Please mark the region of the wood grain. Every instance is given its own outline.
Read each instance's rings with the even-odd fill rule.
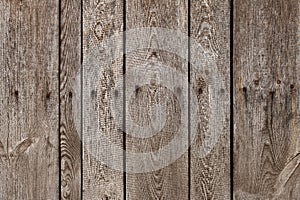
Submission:
[[[61,1],[60,12],[60,26],[61,30],[60,35],[60,109],[61,116],[60,119],[60,135],[61,173],[61,199],[81,199],[81,137],[80,139],[81,131],[81,114],[80,110],[81,100],[80,86],[81,64],[81,0],[69,1],[65,1]]]
[[[181,47],[183,54],[183,59],[173,53],[164,50],[165,43],[158,40],[164,33],[153,31],[144,32],[142,27],[163,28],[167,30],[174,30],[187,33],[187,1],[177,0],[178,1],[168,0],[163,1],[157,0],[148,1],[132,0],[126,2],[126,20],[127,34],[126,38],[132,37],[128,31],[138,28],[142,30],[137,32],[140,38],[132,39],[126,43],[126,50],[132,46],[131,42],[144,42],[141,49],[126,53],[126,96],[126,103],[128,107],[126,111],[126,127],[129,127],[129,118],[135,124],[141,127],[148,127],[155,121],[154,117],[163,121],[165,115],[165,124],[161,129],[157,130],[154,128],[150,130],[157,134],[147,138],[142,138],[150,132],[145,132],[146,129],[138,133],[139,137],[133,135],[133,133],[126,129],[126,167],[133,166],[144,166],[146,170],[151,166],[156,166],[160,164],[160,158],[158,152],[166,145],[172,141],[177,134],[183,134],[186,142],[189,134],[187,129],[180,133],[183,121],[187,122],[188,118],[181,115],[182,111],[179,107],[187,108],[188,101],[187,80],[188,75],[187,60],[188,45],[187,40]],[[188,199],[188,156],[187,151],[176,160],[176,161],[161,169],[155,171],[139,173],[127,173],[126,180],[126,195],[127,199],[135,200],[142,199]],[[146,153],[152,157],[151,161],[136,160],[135,158],[129,159],[128,154],[133,153]],[[165,70],[164,67],[174,69],[186,79],[177,79]],[[131,76],[129,72],[136,71],[136,67],[144,66],[145,77],[141,75]],[[168,88],[164,83],[169,82],[179,88]],[[141,84],[146,77],[154,79],[146,84]],[[171,149],[170,156],[176,154],[177,149]],[[130,87],[134,87],[135,92],[131,93]],[[164,109],[160,108],[156,109],[156,105],[161,105]],[[165,66],[158,66],[160,62]],[[170,34],[171,41],[173,36]]]
[[[18,200],[47,199],[55,200],[59,198],[59,172],[58,111],[58,43],[59,39],[58,30],[58,1],[52,1],[42,0],[38,1],[28,0],[4,0],[0,2],[0,35],[1,39],[0,58],[0,151],[0,199],[11,200]]]
[[[127,199],[132,200],[169,199],[173,200],[230,199],[230,190],[236,200],[260,199],[285,200],[298,200],[300,196],[300,85],[300,2],[296,0],[234,0],[232,8],[229,1],[207,0],[65,0],[59,1],[35,0],[0,0],[0,200],[64,199],[111,200]],[[230,76],[230,9],[234,10],[233,23],[233,77]],[[233,89],[234,127],[233,144],[230,144],[230,89]],[[180,143],[163,157],[158,153],[180,136]],[[230,147],[233,147],[233,185],[231,189],[230,164]],[[188,138],[191,145],[189,154],[186,147],[182,154],[180,146],[188,145]],[[123,39],[124,25],[128,31]],[[191,35],[189,44],[187,36],[189,30]],[[234,83],[230,86],[230,77]]]
[[[196,95],[200,113],[197,118],[191,118],[191,126],[197,125],[196,134],[195,139],[191,141],[191,183],[190,187],[191,193],[190,199],[230,199],[230,139],[229,126],[230,112],[229,108],[230,102],[230,14],[230,8],[229,1],[206,0],[197,1],[191,0],[191,62],[191,68],[190,72],[191,80],[191,91]],[[197,51],[193,42],[199,43],[201,49]],[[204,62],[194,62],[198,59]]]
[[[299,1],[294,0],[264,1],[247,1],[235,0],[234,33],[235,37],[234,46],[234,119],[235,126],[234,143],[234,193],[235,199],[299,199],[299,173],[299,147],[300,142],[299,131],[299,60],[297,61],[299,54]]]
[[[123,157],[116,151],[109,149],[114,147],[123,148],[123,140],[122,123],[113,115],[114,111],[111,105],[115,98],[122,98],[123,90],[115,91],[117,79],[122,79],[123,68],[122,49],[123,42],[122,37],[114,40],[110,38],[121,32],[123,28],[123,1],[117,0],[87,0],[83,2],[83,57],[84,61],[83,70],[83,136],[83,199],[93,200],[94,199],[110,199],[119,200],[123,199],[123,174],[121,170],[123,169]],[[109,141],[104,144],[97,143],[101,135]],[[91,57],[97,60],[92,67],[88,64]],[[105,162],[104,157],[108,157],[110,162],[116,162],[112,166]],[[93,132],[94,127],[99,125],[101,133]],[[122,111],[123,105],[122,101],[117,106]],[[90,84],[95,84],[92,89]],[[122,112],[116,114],[122,116]],[[90,136],[96,133],[100,135]],[[105,42],[110,40],[110,44]],[[96,52],[97,56],[92,56]],[[93,76],[92,80],[88,77]]]

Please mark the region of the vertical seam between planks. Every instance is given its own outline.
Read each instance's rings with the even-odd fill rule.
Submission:
[[[126,0],[123,0],[123,149],[124,147],[123,154],[123,197],[124,195],[123,199],[126,200],[126,158]]]
[[[230,191],[231,199],[233,199],[233,190],[234,182],[233,184],[234,178],[234,152],[233,148],[234,142],[234,109],[233,105],[234,101],[233,96],[234,76],[233,78],[234,71],[233,73],[234,68],[233,63],[233,59],[234,53],[233,55],[234,43],[233,39],[234,27],[234,0],[231,0],[230,3],[230,114],[231,112],[230,117]]]
[[[58,155],[59,161],[58,159],[59,165],[59,199],[61,199],[61,175],[62,177],[61,168],[62,170],[61,165],[61,136],[60,132],[61,120],[61,98],[60,100],[61,94],[60,96],[61,90],[61,50],[61,11],[62,13],[61,6],[61,0],[59,0],[58,5],[58,138],[59,146],[58,144],[59,153],[59,157]]]
[[[81,103],[80,101],[81,107],[80,113],[81,117],[80,119],[81,121],[80,131],[81,139],[80,143],[81,145],[80,149],[81,151],[81,171],[80,190],[81,188],[80,196],[81,200],[83,199],[83,0],[81,0],[80,14],[81,22],[81,34],[80,38],[81,42],[80,46],[81,50],[80,54],[81,58],[80,73],[80,81],[81,89],[80,87],[81,99]]]
[[[190,76],[190,56],[191,58],[190,51],[190,39],[191,35],[190,30],[191,32],[190,20],[191,16],[190,9],[191,0],[188,0],[188,148],[189,146],[188,151],[188,199],[190,200],[191,198],[191,146],[190,129],[190,87],[191,83]]]

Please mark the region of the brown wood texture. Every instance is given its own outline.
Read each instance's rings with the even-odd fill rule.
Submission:
[[[81,1],[79,0],[73,1],[66,0],[61,1],[60,10],[60,80],[60,146],[61,164],[60,168],[61,172],[61,199],[81,199],[81,123],[80,125],[81,117],[80,109],[76,109],[81,106],[81,90],[80,86],[81,64]]]
[[[122,95],[123,91],[115,91],[116,81],[120,78],[122,79],[123,68],[122,49],[123,42],[122,37],[115,40],[110,38],[123,31],[123,1],[119,0],[87,0],[83,2],[83,59],[85,64],[83,64],[83,108],[83,131],[82,135],[83,145],[83,199],[91,200],[98,199],[123,199],[123,172],[121,171],[123,168],[123,155],[117,155],[116,151],[110,149],[110,147],[117,146],[123,149],[123,140],[122,123],[114,117],[111,105],[115,95],[122,99]],[[111,161],[116,163],[115,166],[117,170],[104,161],[102,155],[107,156]],[[101,142],[100,136],[99,133],[109,141],[103,145],[96,142]],[[91,56],[97,60],[92,67],[89,64]],[[94,128],[97,126],[101,126],[101,133],[97,132],[90,127]],[[92,81],[96,84],[92,87],[88,84]],[[124,107],[122,101],[118,106],[120,108]],[[97,134],[92,138],[91,134]],[[122,112],[117,114],[122,116]],[[92,80],[88,77],[93,76]],[[98,117],[94,118],[95,114]]]
[[[299,131],[299,73],[300,69],[299,62],[299,1],[295,0],[264,1],[248,1],[234,0],[234,7],[234,107],[234,121],[235,125],[234,144],[234,199],[300,199],[299,186],[299,147],[300,142]]]
[[[206,0],[199,1],[191,0],[191,62],[191,90],[193,90],[197,98],[197,102],[199,105],[199,113],[196,118],[191,118],[191,126],[197,125],[196,135],[195,139],[191,141],[191,159],[190,163],[191,175],[191,199],[195,200],[200,199],[230,199],[230,123],[230,58],[230,1]],[[194,41],[202,46],[202,51],[195,51]],[[203,64],[195,61],[201,58]],[[190,101],[192,104],[192,95]]]
[[[144,31],[142,29],[138,32],[139,37],[136,41],[142,41],[144,48],[126,53],[126,97],[126,102],[128,105],[126,112],[126,127],[129,126],[129,117],[136,124],[141,127],[150,125],[155,120],[151,114],[155,113],[155,105],[159,105],[165,108],[156,113],[156,118],[162,119],[165,114],[165,124],[160,130],[152,129],[147,131],[154,131],[156,134],[148,138],[143,138],[144,133],[141,129],[140,137],[134,137],[130,131],[126,129],[126,155],[133,152],[138,153],[146,153],[154,159],[142,161],[131,159],[127,155],[126,167],[131,166],[136,161],[135,165],[148,167],[160,164],[159,150],[172,141],[176,134],[182,134],[187,143],[188,133],[188,129],[180,133],[183,121],[187,122],[187,116],[182,118],[180,107],[183,103],[187,109],[188,97],[187,84],[188,69],[187,60],[183,59],[171,52],[164,50],[165,45],[164,41],[159,42],[159,38],[163,33],[156,31]],[[181,157],[167,166],[154,171],[141,173],[127,173],[126,180],[126,197],[133,200],[144,199],[188,199],[188,156],[187,151]],[[158,0],[150,1],[131,0],[126,2],[126,23],[128,38],[132,37],[128,31],[143,27],[162,28],[169,30],[177,30],[187,34],[188,15],[187,10],[187,1],[178,0],[178,1],[169,0],[163,1]],[[145,76],[130,76],[130,71],[134,71],[138,66],[143,66],[147,76],[153,76],[151,81],[146,84],[141,84]],[[176,79],[163,68],[166,67],[176,70],[187,79]],[[187,59],[188,47],[187,39],[180,47],[184,56],[182,57]],[[130,48],[135,41],[134,39],[126,39],[126,49]],[[175,92],[163,84],[167,81],[179,88],[175,88]],[[153,68],[159,63],[163,63],[164,66],[159,66],[159,70]],[[176,154],[177,149],[175,148],[170,150],[170,154]],[[129,92],[132,86],[136,87],[134,93]],[[175,39],[170,34],[171,41]]]
[[[4,0],[0,2],[0,36],[1,40],[0,57],[0,148],[0,199],[7,200],[17,200],[48,199],[55,200],[59,198],[59,145],[58,140],[59,136],[58,129],[58,53],[59,36],[58,19],[58,1],[52,1],[42,0],[38,1],[26,0],[22,1],[12,0]]]
[[[185,0],[0,0],[0,200],[82,199],[91,200],[141,200],[164,199],[177,200],[228,199],[245,200],[300,200],[300,39],[300,0],[255,0],[251,1]],[[160,154],[164,148],[173,143],[179,135],[179,143],[164,154]],[[230,52],[233,56],[230,64]],[[191,145],[188,152],[188,140]],[[229,112],[233,105],[233,113]],[[126,34],[122,32],[126,27]]]

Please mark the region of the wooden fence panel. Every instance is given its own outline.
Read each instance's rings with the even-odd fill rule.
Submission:
[[[60,7],[60,84],[60,151],[61,159],[60,163],[61,173],[61,199],[73,199],[71,200],[81,199],[81,130],[81,109],[77,109],[81,107],[81,82],[80,84],[81,76],[81,0],[70,1],[68,0],[62,0]]]
[[[235,0],[234,7],[234,86],[234,121],[235,125],[234,142],[234,193],[235,199],[299,199],[299,146],[300,142],[299,131],[299,42],[299,1],[295,0],[264,1],[247,1]]]
[[[123,21],[123,1],[119,0],[102,0],[98,1],[92,0],[85,0],[83,4],[83,64],[82,68],[83,72],[82,83],[82,121],[83,131],[82,136],[83,150],[83,172],[82,176],[83,180],[83,199],[91,200],[98,199],[123,199],[124,192],[123,189],[123,156],[122,152],[117,151],[116,148],[123,149],[123,138],[122,125],[119,119],[123,115],[122,111],[123,103],[122,101],[123,91],[115,90],[117,79],[122,78],[123,70],[123,41],[122,37]],[[116,98],[121,99],[121,103],[118,103],[115,108],[112,104]]]
[[[59,1],[32,0],[1,0],[0,6],[0,200],[67,199],[127,199],[131,200],[150,199],[192,200],[205,199],[274,199],[295,200],[300,198],[300,50],[300,2],[296,0],[257,0],[249,1],[235,0],[229,1],[207,0],[66,0]]]
[[[191,68],[190,72],[191,88],[190,102],[192,107],[193,99],[192,93],[195,94],[199,109],[199,113],[196,118],[191,117],[191,135],[193,135],[193,131],[192,127],[196,125],[196,136],[194,140],[191,140],[191,199],[195,200],[200,199],[230,199],[230,1],[206,0],[199,1],[191,0],[191,31]]]
[[[167,150],[161,150],[173,141],[175,137],[181,137],[182,139],[178,145],[183,145],[188,142],[187,115],[186,116],[181,108],[187,109],[188,101],[187,79],[188,75],[187,55],[188,49],[187,38],[176,38],[173,34],[165,35],[170,30],[175,30],[187,34],[188,17],[187,8],[187,1],[183,0],[174,1],[170,0],[163,1],[159,0],[149,1],[141,0],[128,0],[126,3],[126,45],[126,167],[127,171],[126,182],[126,193],[127,199],[137,200],[142,199],[188,199],[188,157],[187,150],[180,155],[177,153],[179,147],[174,146]],[[181,55],[175,55],[174,48],[181,48]],[[178,160],[171,161],[167,159],[172,156],[178,156]],[[179,39],[181,46],[175,47]],[[144,154],[142,160],[137,157]],[[171,45],[169,51],[165,46]],[[160,152],[165,151],[167,157]],[[140,130],[133,126],[141,127]],[[141,165],[144,168],[138,169]]]
[[[0,174],[0,199],[11,200],[16,200],[49,199],[54,200],[59,198],[59,152],[58,111],[59,105],[58,66],[59,30],[58,26],[59,6],[59,1],[38,0],[40,1],[30,0],[19,1],[15,0],[4,0],[0,2],[0,36],[1,40],[0,57]]]

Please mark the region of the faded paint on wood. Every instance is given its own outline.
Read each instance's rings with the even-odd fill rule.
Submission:
[[[132,52],[126,52],[126,146],[126,170],[131,171],[130,166],[144,166],[145,172],[141,173],[128,173],[126,177],[126,197],[133,200],[144,199],[188,199],[188,157],[187,150],[174,162],[168,163],[160,169],[151,172],[147,172],[151,166],[158,166],[167,159],[159,156],[159,152],[175,138],[177,134],[182,134],[183,143],[188,141],[188,131],[186,126],[185,131],[179,132],[184,128],[183,124],[188,122],[187,116],[182,117],[182,110],[179,108],[188,108],[188,92],[187,87],[188,67],[187,62],[188,44],[186,38],[176,38],[182,40],[180,48],[184,58],[181,58],[173,53],[164,49],[169,42],[167,39],[161,41],[159,37],[166,37],[175,43],[179,42],[174,39],[173,35],[166,36],[165,33],[156,30],[150,31],[145,31],[144,27],[161,28],[168,30],[174,30],[187,33],[188,16],[187,15],[187,1],[174,0],[159,1],[161,0],[147,1],[134,0],[126,2],[126,24],[127,30],[126,35],[126,51],[133,48]],[[137,160],[135,156],[130,158],[128,155],[133,153],[144,153],[151,156],[152,160]],[[132,132],[136,130],[127,128],[133,123],[140,127],[153,127],[148,129],[142,128],[136,137]],[[163,67],[174,70],[185,78],[177,79]],[[137,28],[141,30],[136,32],[139,37],[135,41],[130,32]],[[176,155],[178,148],[172,148],[167,156]],[[138,67],[142,67],[138,72],[146,74],[145,76],[138,74],[135,76],[131,76],[132,72],[137,72]],[[140,49],[137,50],[132,47],[136,45],[140,41]],[[161,126],[155,127],[159,124],[153,122],[156,121],[165,123]],[[167,82],[171,83],[173,88],[163,84]],[[147,137],[150,131],[153,132],[151,137]],[[152,79],[146,83],[143,83],[145,79]],[[171,47],[177,50],[176,45]],[[160,62],[163,66],[159,66]]]
[[[230,139],[229,126],[230,112],[229,108],[230,102],[230,14],[230,8],[229,1],[206,0],[197,1],[191,0],[191,62],[191,93],[194,92],[197,97],[197,101],[199,109],[199,113],[196,118],[191,118],[191,126],[197,124],[196,134],[196,138],[191,141],[191,186],[191,199],[230,199]],[[202,51],[197,51],[195,46],[200,45]],[[203,62],[195,62],[198,59]],[[197,45],[193,45],[196,41]]]
[[[261,1],[247,1],[235,0],[234,24],[234,119],[235,126],[234,143],[234,193],[235,199],[299,199],[299,158],[300,147],[299,124],[299,59],[297,63],[299,52],[299,0]]]
[[[26,0],[22,1],[10,0],[4,0],[0,2],[0,46],[0,134],[0,199],[10,200],[39,199],[48,199],[55,200],[59,198],[59,177],[58,110],[58,42],[59,37],[58,32],[58,1],[52,1],[42,0],[38,1]]]
[[[81,137],[80,139],[81,131],[81,122],[80,124],[81,114],[80,110],[81,102],[80,81],[81,55],[81,0],[71,1],[65,0],[67,1],[61,1],[60,12],[60,26],[61,30],[60,41],[60,101],[60,111],[61,115],[60,120],[60,140],[61,168],[61,199],[81,199]]]
[[[123,69],[122,47],[123,43],[122,37],[115,39],[109,39],[119,34],[123,28],[123,1],[117,0],[88,0],[83,2],[83,57],[84,61],[83,70],[83,139],[83,198],[88,200],[99,199],[123,199],[123,154],[120,155],[118,152],[110,149],[116,146],[123,149],[123,137],[122,126],[114,114],[114,108],[110,105],[115,98],[122,98],[123,91],[115,91],[116,85],[116,81],[122,77]],[[105,162],[104,157],[108,158],[111,162],[115,162],[112,166]],[[96,59],[93,66],[89,65],[91,56]],[[101,143],[100,136],[102,136],[108,140],[106,144]],[[122,112],[123,102],[115,106]],[[116,115],[123,116],[121,112]],[[104,45],[99,47],[100,43]]]

